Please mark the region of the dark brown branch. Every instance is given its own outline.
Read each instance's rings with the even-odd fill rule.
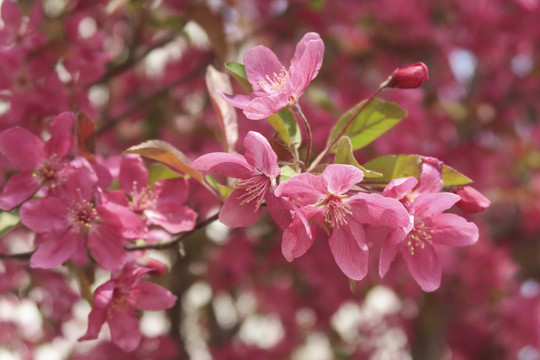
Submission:
[[[30,251],[21,253],[8,254],[0,253],[0,260],[28,260],[32,255],[35,251],[36,250],[34,250]]]

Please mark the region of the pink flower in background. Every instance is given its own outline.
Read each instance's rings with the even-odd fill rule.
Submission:
[[[265,200],[273,218],[281,227],[285,227],[290,219],[288,202],[274,196],[273,190],[276,180],[281,171],[277,163],[277,156],[266,138],[257,132],[250,131],[243,140],[246,151],[244,155],[220,152],[212,153],[201,156],[193,162],[193,167],[202,173],[219,174],[238,179],[234,190],[222,206],[219,216],[220,221],[230,227],[234,228],[252,226],[259,218],[262,204]]]
[[[409,217],[404,207],[398,202],[377,194],[366,194],[360,192],[352,196],[345,195],[354,185],[363,179],[363,172],[354,166],[348,165],[329,165],[323,172],[321,176],[305,173],[296,176],[280,184],[275,191],[276,196],[286,197],[294,201],[309,223],[308,228],[301,217],[296,216],[284,232],[282,246],[282,253],[289,262],[304,254],[311,246],[316,233],[324,224],[331,232],[329,243],[334,259],[342,271],[351,279],[360,280],[366,276],[368,268],[368,248],[365,237],[364,228],[365,224],[381,227],[403,227],[409,223]]]
[[[189,187],[188,181],[182,178],[167,180],[160,180],[153,184],[151,188],[148,186],[149,176],[148,172],[140,156],[129,155],[122,158],[119,176],[121,189],[131,198],[128,205],[133,212],[143,215],[147,223],[161,226],[170,233],[177,233],[190,230],[194,228],[197,215],[192,209],[183,205],[187,198]]]
[[[422,166],[422,170],[419,180],[413,177],[392,180],[382,194],[400,200],[408,210],[411,220],[408,226],[397,228],[390,233],[383,246],[380,257],[379,272],[382,278],[388,271],[390,266],[398,252],[401,253],[412,276],[424,291],[434,291],[440,286],[441,278],[441,267],[435,245],[458,246],[467,246],[476,243],[479,236],[478,229],[476,225],[455,214],[447,214],[442,212],[450,208],[460,200],[459,195],[443,192],[439,192],[442,188],[442,162],[432,158],[424,158]]]
[[[73,166],[67,173],[65,182],[56,189],[53,195],[44,198],[30,200],[23,204],[20,211],[21,221],[29,228],[37,233],[37,248],[30,260],[30,266],[41,268],[53,268],[70,259],[78,263],[83,263],[87,261],[86,252],[87,247],[95,259],[101,266],[112,272],[117,272],[122,268],[126,260],[126,253],[124,249],[124,238],[136,239],[145,235],[146,229],[141,219],[127,208],[110,202],[96,190],[97,177],[90,165],[81,158],[73,162]],[[94,199],[99,194],[99,201],[95,204]]]
[[[139,322],[134,313],[135,310],[143,310],[158,311],[167,309],[173,306],[176,301],[176,296],[166,289],[149,281],[142,280],[142,276],[152,270],[144,268],[127,267],[121,275],[101,285],[95,290],[93,306],[88,318],[88,330],[78,341],[97,339],[102,325],[106,322],[110,328],[112,342],[128,353],[136,349],[142,337],[139,328]]]
[[[0,195],[0,210],[10,210],[19,205],[33,195],[43,186],[52,188],[60,184],[64,179],[64,171],[67,164],[65,158],[70,152],[73,140],[73,133],[74,115],[70,113],[61,113],[51,124],[51,138],[45,143],[37,136],[22,128],[11,128],[0,133],[0,149],[8,160],[22,172],[10,177]]]
[[[247,77],[253,89],[253,93],[249,95],[234,95],[220,94],[232,105],[242,109],[247,118],[255,120],[263,119],[277,112],[283,108],[296,103],[309,84],[317,75],[322,64],[324,52],[324,45],[318,33],[311,32],[304,35],[297,46],[288,71],[282,64],[271,50],[263,46],[258,46],[247,51],[244,56],[244,62]]]

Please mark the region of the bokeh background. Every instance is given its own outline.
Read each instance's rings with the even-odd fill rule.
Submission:
[[[180,297],[176,307],[165,313],[143,314],[141,329],[146,338],[134,354],[125,354],[105,339],[80,345],[74,340],[84,332],[89,305],[79,298],[77,283],[65,268],[45,272],[29,268],[24,261],[0,261],[0,358],[5,359],[363,359],[505,359],[540,360],[540,8],[539,0],[338,0],[111,0],[21,0],[16,2],[25,16],[19,24],[1,13],[3,29],[16,29],[0,43],[0,131],[18,125],[40,134],[61,111],[83,112],[96,123],[95,154],[113,169],[124,149],[150,139],[168,140],[192,159],[211,151],[220,151],[218,118],[208,97],[204,75],[209,64],[224,72],[225,61],[240,61],[247,48],[261,44],[270,48],[286,63],[292,56],[296,43],[307,31],[319,32],[326,48],[322,70],[299,102],[313,127],[315,152],[323,149],[330,127],[341,114],[372,93],[397,68],[422,60],[429,68],[430,80],[417,90],[387,90],[380,97],[396,102],[409,113],[407,118],[381,138],[355,154],[360,163],[385,154],[418,154],[436,157],[475,180],[473,186],[491,199],[491,208],[480,214],[459,213],[478,225],[481,237],[475,246],[440,251],[443,275],[441,288],[432,293],[422,293],[399,258],[384,280],[377,275],[377,243],[372,244],[373,265],[367,278],[357,283],[355,292],[334,263],[323,235],[306,255],[288,264],[280,253],[281,234],[267,215],[255,227],[233,231],[215,222],[185,241],[185,256],[165,251],[155,255],[172,267],[170,273],[160,282]],[[220,203],[194,182],[188,203],[203,219],[216,213]],[[240,139],[251,129],[271,137],[274,131],[267,121],[251,121],[238,112]],[[9,163],[0,158],[1,186],[11,171]],[[1,249],[14,249],[3,237]],[[94,287],[104,281],[97,272]],[[243,89],[234,83],[236,93]]]

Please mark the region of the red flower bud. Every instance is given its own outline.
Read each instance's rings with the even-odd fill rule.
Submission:
[[[471,186],[466,185],[454,192],[462,198],[457,204],[461,209],[470,213],[474,213],[483,211],[487,209],[490,205],[490,200],[488,199],[482,194]]]
[[[420,62],[395,70],[393,74],[392,74],[387,86],[404,89],[417,88],[429,79],[427,66],[421,62]]]

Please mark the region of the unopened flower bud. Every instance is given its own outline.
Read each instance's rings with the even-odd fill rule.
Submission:
[[[388,87],[391,87],[405,89],[417,88],[429,79],[428,70],[427,66],[423,62],[419,62],[402,68],[396,69],[392,75],[391,75],[388,83]]]
[[[487,209],[490,205],[490,200],[478,191],[470,186],[466,185],[454,192],[462,198],[457,204],[461,209],[470,213],[474,213],[481,212]]]

